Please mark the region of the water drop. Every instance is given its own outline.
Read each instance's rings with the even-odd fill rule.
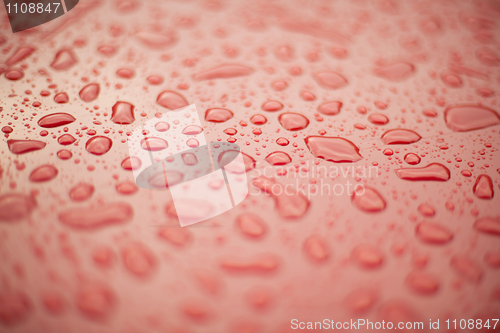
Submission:
[[[491,178],[487,175],[483,174],[478,176],[475,183],[473,187],[473,192],[478,198],[483,199],[492,199],[494,195],[493,184]]]
[[[461,276],[465,279],[471,282],[475,283],[479,283],[482,277],[483,273],[481,267],[473,261],[464,255],[456,255],[452,257],[450,263],[451,267]]]
[[[52,128],[61,126],[69,124],[75,121],[76,119],[71,115],[67,113],[55,113],[44,116],[38,121],[38,126],[45,128]]]
[[[382,196],[374,189],[370,187],[365,186],[363,193],[358,193],[358,191],[354,191],[351,198],[352,203],[359,209],[365,212],[379,212],[385,209],[386,203]]]
[[[241,231],[247,236],[254,238],[260,238],[266,233],[267,227],[264,221],[257,215],[253,213],[245,213],[240,215],[236,218],[236,222]]]
[[[80,183],[70,189],[69,195],[72,201],[77,201],[75,202],[84,201],[90,198],[93,194],[95,190],[95,188],[92,184],[84,183]]]
[[[384,257],[382,253],[376,248],[372,246],[366,245],[362,245],[355,247],[351,254],[351,258],[361,267],[367,269],[374,269],[380,267],[384,261]]]
[[[134,105],[131,104],[127,102],[123,102],[119,101],[112,106],[112,112],[111,121],[117,124],[130,124],[134,122],[135,121],[134,112]]]
[[[107,137],[103,136],[95,136],[88,140],[86,144],[86,150],[91,154],[100,156],[106,153],[111,149],[112,145],[112,140]]]
[[[153,273],[156,268],[157,264],[157,260],[155,256],[151,250],[145,245],[141,243],[135,242],[124,246],[121,250],[121,256],[125,266],[128,271],[134,275],[140,278],[145,278],[149,276]]]
[[[0,195],[0,221],[13,222],[24,218],[30,215],[34,208],[36,207],[37,203],[34,197],[17,193],[8,193]]]
[[[396,63],[384,66],[379,68],[375,70],[375,75],[393,81],[399,81],[405,79],[411,75],[414,71],[414,66],[411,64],[402,62],[400,63]]]
[[[327,115],[337,115],[340,111],[343,104],[339,101],[329,101],[331,102],[326,102],[322,104],[317,108],[318,112]]]
[[[425,243],[439,245],[445,244],[449,242],[453,239],[453,233],[446,228],[438,224],[430,222],[423,222],[418,224],[416,228],[416,234],[419,239]]]
[[[223,65],[218,67],[217,67],[196,75],[193,77],[197,80],[210,80],[222,78],[232,78],[246,76],[252,74],[253,70],[248,67],[240,65]]]
[[[57,176],[58,172],[58,171],[54,166],[50,165],[44,165],[37,168],[32,171],[29,177],[29,180],[33,182],[44,182],[49,181],[53,179]]]
[[[54,97],[54,101],[59,104],[64,104],[69,102],[69,98],[67,94],[64,92],[60,92],[62,93],[57,93]]]
[[[262,106],[262,110],[270,112],[273,112],[281,110],[283,108],[283,104],[277,101],[266,101]]]
[[[272,165],[285,165],[291,162],[292,160],[290,156],[284,152],[276,151],[266,156],[265,160]]]
[[[168,148],[168,142],[165,140],[160,138],[154,137],[148,137],[141,140],[141,148],[147,151],[159,151]]]
[[[338,163],[352,163],[360,160],[362,157],[359,153],[359,148],[350,141],[339,137],[310,136],[305,139],[305,143],[311,152],[315,157]]]
[[[430,204],[424,203],[420,205],[419,205],[417,209],[420,214],[427,217],[431,217],[435,215],[435,209]]]
[[[500,219],[498,218],[488,217],[484,217],[476,220],[473,225],[476,230],[483,233],[495,236],[500,236]]]
[[[64,70],[68,69],[75,64],[76,64],[77,61],[75,56],[71,50],[62,50],[58,52],[57,52],[55,57],[53,61],[50,66],[55,69],[58,70]]]
[[[91,320],[99,322],[104,321],[110,317],[116,305],[117,301],[115,293],[107,286],[102,284],[92,283],[94,284],[88,284],[80,288],[76,296],[75,302],[78,309],[82,314],[82,315]]]
[[[162,92],[158,95],[156,103],[162,106],[171,110],[175,110],[189,105],[185,98],[181,95],[176,92],[167,90]]]
[[[266,123],[267,122],[267,118],[265,116],[257,114],[257,115],[252,116],[250,120],[253,124],[258,125],[262,125]]]
[[[316,235],[312,235],[305,239],[302,247],[304,252],[307,256],[309,258],[314,262],[323,262],[327,260],[330,256],[330,251],[324,238],[320,236]]]
[[[138,158],[134,156],[130,157],[128,157],[123,160],[121,164],[121,167],[125,170],[136,170],[140,168],[142,164],[141,160]]]
[[[221,108],[211,108],[213,109],[208,109],[205,114],[205,120],[211,122],[219,123],[224,122],[232,118],[235,115],[230,110]]]
[[[424,167],[418,168],[402,168],[395,170],[398,177],[402,179],[414,181],[446,181],[450,179],[450,170],[442,164],[436,163],[432,163]]]
[[[10,80],[14,81],[19,80],[24,77],[24,72],[20,69],[13,68],[6,71],[5,74],[4,74],[7,79]]]
[[[76,138],[69,134],[64,134],[60,136],[57,141],[58,141],[59,144],[64,145],[70,145],[76,141]]]
[[[429,273],[425,272],[417,271],[412,272],[406,277],[405,282],[412,291],[417,294],[424,295],[434,295],[438,291],[440,284],[438,279],[433,275]]]
[[[76,207],[68,209],[58,214],[58,218],[61,223],[73,229],[91,231],[114,225],[119,225],[127,222],[133,217],[133,209],[130,204],[123,202],[117,202],[115,203],[111,203],[98,207],[86,208],[88,207]]]
[[[193,239],[192,233],[188,229],[180,228],[164,227],[159,230],[158,233],[159,238],[167,241],[173,245],[177,247],[184,247],[191,243]]]
[[[344,87],[348,83],[346,79],[341,75],[337,73],[333,72],[319,72],[314,75],[314,78],[322,87],[332,89],[338,89]]]
[[[170,126],[167,122],[159,122],[155,123],[155,129],[159,132],[165,132],[169,130]]]
[[[416,165],[420,163],[421,159],[419,156],[413,153],[409,153],[404,156],[404,161],[409,164],[412,165]]]
[[[459,132],[470,131],[496,125],[500,123],[500,117],[495,111],[481,106],[458,106],[456,107],[452,107],[445,110],[445,121],[447,126],[453,131]]]
[[[95,100],[99,96],[100,88],[98,84],[94,83],[93,83],[86,86],[80,90],[79,95],[81,99],[85,102],[90,102]]]
[[[197,125],[189,125],[183,129],[182,134],[189,135],[197,135],[203,132],[203,128]]]
[[[135,37],[143,44],[149,47],[159,49],[169,47],[173,45],[176,41],[174,36],[162,34],[154,33],[144,31],[140,31],[135,33]]]
[[[309,125],[309,120],[301,114],[293,113],[289,112],[291,113],[285,113],[281,114],[278,118],[278,120],[283,127],[287,130],[292,131],[296,131],[301,130],[305,128]]]
[[[417,142],[421,139],[420,135],[413,131],[404,129],[395,129],[386,131],[382,136],[381,139],[384,143],[388,145],[395,144],[409,144]]]
[[[4,326],[11,327],[20,324],[24,321],[29,317],[33,310],[33,306],[30,300],[27,295],[23,292],[13,291],[2,291],[0,294],[0,321]],[[7,328],[5,332],[12,330],[8,329]]]
[[[44,142],[39,141],[35,140],[7,140],[8,147],[10,151],[14,154],[19,155],[43,149],[46,145],[46,143]]]
[[[370,114],[368,118],[368,120],[372,123],[376,125],[384,125],[388,123],[389,121],[389,120],[385,115],[379,114]]]

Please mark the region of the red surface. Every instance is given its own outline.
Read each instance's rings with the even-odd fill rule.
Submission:
[[[70,13],[34,29],[12,35],[5,13],[0,21],[0,129],[0,332],[293,332],[290,320],[309,321],[367,319],[374,321],[423,321],[427,331],[429,319],[442,321],[439,332],[446,332],[445,319],[492,319],[500,317],[500,104],[500,7],[497,1],[283,1],[269,2],[223,1],[81,1]],[[157,114],[194,103],[205,123],[206,140],[236,142],[243,150],[251,194],[240,205],[218,217],[180,229],[169,191],[137,188],[131,171],[143,162],[128,155],[127,136],[136,127]],[[364,195],[352,193],[355,184],[367,186]],[[174,124],[157,126],[158,137]],[[201,214],[204,205],[193,205],[188,209]],[[299,192],[275,193],[286,186]]]

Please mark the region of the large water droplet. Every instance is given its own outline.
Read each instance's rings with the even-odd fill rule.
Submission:
[[[58,139],[58,143],[62,145],[70,145],[76,141],[76,137],[75,139],[71,134],[62,134]]]
[[[18,193],[8,193],[0,195],[0,221],[12,222],[29,216],[35,207],[36,207],[37,203],[34,197],[25,195]]]
[[[90,198],[94,192],[95,191],[95,187],[91,184],[85,183],[80,183],[71,188],[69,195],[71,199],[72,200],[77,202],[86,200]]]
[[[205,114],[205,120],[211,122],[219,123],[224,122],[232,118],[235,115],[230,110],[221,108],[211,108],[213,109],[208,109]]]
[[[294,113],[282,113],[278,118],[278,119],[280,123],[283,127],[284,128],[290,131],[296,131],[301,130],[307,127],[309,123],[309,120],[304,116],[300,114]]]
[[[478,198],[483,199],[492,199],[494,195],[493,185],[492,180],[488,175],[482,174],[484,175],[479,175],[473,187],[473,192]]]
[[[134,112],[134,105],[130,104],[130,103],[118,101],[112,108],[112,112],[111,121],[112,121],[117,124],[130,124],[134,122],[135,121]]]
[[[418,224],[416,228],[416,234],[418,238],[422,241],[426,243],[440,245],[445,244],[449,242],[453,239],[453,233],[446,228],[438,224],[430,222],[423,222]]]
[[[99,207],[93,207],[90,209],[86,207],[81,207],[71,208],[59,213],[58,217],[60,222],[71,228],[81,230],[97,230],[109,226],[122,224],[130,220],[133,215],[133,209],[130,204],[122,202],[115,202],[117,203],[112,203]]]
[[[322,87],[332,89],[338,89],[344,87],[348,83],[346,79],[341,75],[337,73],[333,72],[319,72],[314,75],[314,78]]]
[[[189,125],[183,129],[182,134],[189,135],[196,135],[202,133],[203,129],[201,126],[195,125]]]
[[[413,131],[404,129],[395,129],[386,131],[382,136],[381,139],[384,143],[389,145],[392,144],[409,144],[417,142],[421,139],[420,135]]]
[[[393,81],[399,81],[404,79],[410,76],[414,71],[414,66],[409,63],[400,62],[402,63],[396,63],[381,67],[375,70],[375,75],[379,76],[386,79]]]
[[[10,151],[14,154],[18,155],[23,154],[30,152],[35,151],[42,149],[46,146],[46,143],[44,142],[39,141],[35,140],[7,140],[8,147]]]
[[[389,121],[389,120],[385,115],[381,114],[371,114],[368,116],[368,120],[372,123],[376,125],[384,125],[388,123]]]
[[[81,89],[79,93],[80,98],[85,102],[90,102],[95,100],[99,96],[100,88],[98,84],[94,83],[88,85]]]
[[[329,101],[331,102],[326,102],[322,104],[317,108],[318,112],[327,115],[337,115],[340,111],[343,104],[339,101]]]
[[[189,230],[184,228],[170,227],[161,228],[158,232],[158,236],[162,239],[167,241],[171,244],[177,247],[184,247],[188,245],[193,239],[192,234]]]
[[[181,95],[176,92],[167,90],[162,92],[158,95],[156,103],[162,106],[171,110],[175,110],[186,106],[189,105],[185,98]]]
[[[223,78],[231,78],[245,76],[249,75],[254,71],[250,68],[242,65],[223,65],[218,67],[211,69],[196,75],[193,77],[197,80],[209,80]]]
[[[67,113],[54,113],[45,116],[41,118],[38,122],[38,126],[45,128],[52,128],[69,124],[75,121],[76,119],[71,115]]]
[[[112,145],[112,140],[107,137],[103,136],[95,136],[87,141],[86,145],[86,149],[89,153],[100,156],[106,153],[111,149]]]
[[[157,265],[157,261],[155,256],[151,250],[145,245],[141,243],[134,242],[125,246],[121,250],[121,255],[125,266],[129,272],[136,276],[140,278],[145,278],[151,275],[155,270]]]
[[[154,137],[148,137],[141,140],[141,148],[148,151],[159,151],[168,148],[168,142],[165,140],[160,138]]]
[[[365,186],[364,191],[358,190],[360,191],[354,191],[351,199],[353,204],[359,209],[366,212],[378,212],[384,210],[386,206],[386,202],[383,198],[375,189]]]
[[[478,218],[474,223],[474,228],[478,231],[487,234],[496,236],[500,236],[500,220],[497,216],[497,218],[489,217]]]
[[[258,215],[251,213],[245,213],[240,215],[236,218],[236,222],[241,231],[246,235],[253,238],[260,238],[266,233],[267,227],[265,223]]]
[[[283,152],[277,151],[272,153],[271,153],[267,156],[266,156],[265,160],[272,165],[285,165],[291,162],[292,160],[290,156]]]
[[[432,163],[424,167],[418,168],[402,168],[395,170],[397,176],[402,179],[414,181],[446,181],[450,179],[450,170],[442,164],[436,163]]]
[[[53,61],[50,66],[55,69],[58,70],[64,70],[68,69],[75,64],[76,64],[77,61],[75,56],[71,50],[62,50],[58,52],[57,52],[55,57]]]
[[[88,284],[80,288],[76,296],[75,302],[77,307],[82,314],[82,315],[91,320],[99,322],[104,321],[110,317],[116,305],[117,301],[115,293],[107,286],[102,284],[92,283],[94,284]]]
[[[57,176],[58,172],[58,171],[54,166],[50,165],[44,165],[37,168],[32,171],[29,177],[29,180],[33,182],[43,182],[48,181],[53,179]]]
[[[273,112],[281,110],[283,108],[283,104],[277,101],[266,101],[262,106],[262,110],[270,112]]]
[[[126,170],[135,170],[140,168],[142,164],[142,163],[140,159],[134,156],[130,157],[128,157],[123,160],[121,164],[121,167]]]
[[[350,141],[339,137],[310,136],[305,139],[305,143],[311,152],[315,157],[338,163],[350,163],[358,161],[363,158],[359,153],[359,148]]]
[[[481,106],[458,106],[456,107],[452,107],[445,110],[445,120],[446,124],[451,130],[459,132],[470,131],[496,125],[500,123],[500,117],[495,111]]]
[[[54,97],[54,101],[59,104],[64,104],[69,102],[69,98],[67,94],[64,92],[60,92],[62,93],[57,93]]]

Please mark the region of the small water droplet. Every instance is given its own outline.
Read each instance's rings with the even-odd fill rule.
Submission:
[[[478,198],[483,199],[492,199],[494,196],[493,184],[491,178],[487,175],[483,174],[478,176],[475,183],[473,187],[473,192]]]
[[[266,101],[262,106],[262,110],[270,112],[273,112],[281,110],[283,108],[283,104],[277,101]]]
[[[417,142],[421,139],[420,135],[413,131],[404,129],[395,129],[386,131],[382,136],[381,139],[384,143],[388,145],[395,144],[409,144]]]
[[[267,227],[265,223],[258,215],[251,213],[245,213],[240,215],[236,218],[236,222],[241,231],[246,235],[253,238],[260,238],[266,233]]]
[[[365,212],[379,212],[385,209],[386,203],[382,196],[374,189],[370,187],[365,186],[363,193],[359,193],[356,191],[353,192],[351,199],[352,203],[359,209]]]
[[[58,172],[58,171],[54,166],[50,165],[44,165],[37,168],[32,171],[29,177],[29,180],[33,182],[44,182],[49,181],[53,179],[57,176]]]
[[[341,75],[335,72],[319,72],[314,75],[314,79],[316,80],[318,84],[325,88],[334,89],[338,89],[344,87],[348,83],[346,79]]]
[[[300,114],[289,112],[291,113],[285,113],[281,114],[278,118],[278,120],[283,127],[287,130],[292,131],[296,131],[301,130],[305,128],[309,125],[309,120],[304,116]]]
[[[95,100],[99,96],[100,88],[98,84],[94,83],[93,83],[86,86],[80,90],[79,95],[83,102],[90,102]]]
[[[213,109],[208,109],[205,114],[205,120],[211,122],[219,123],[224,122],[232,118],[235,115],[230,110],[221,108],[211,108]]]
[[[168,148],[168,142],[165,140],[160,138],[154,137],[148,137],[141,140],[141,148],[148,151],[159,151]]]
[[[414,71],[414,66],[409,63],[402,62],[400,63],[396,63],[384,66],[379,68],[375,70],[375,75],[393,81],[398,81],[403,80],[410,76]]]
[[[111,121],[117,124],[130,124],[134,122],[135,121],[134,112],[134,105],[131,104],[127,102],[123,102],[119,101],[112,106],[112,112]]]
[[[272,165],[285,165],[291,162],[292,162],[292,160],[290,156],[284,152],[276,151],[266,156],[265,160]]]
[[[0,221],[13,222],[24,218],[30,215],[34,208],[36,207],[37,203],[34,197],[17,193],[8,193],[0,195]]]
[[[326,241],[323,237],[316,235],[312,235],[305,239],[302,247],[304,252],[308,257],[308,258],[314,262],[323,262],[327,260],[330,256],[330,251]]]
[[[64,70],[68,69],[74,65],[77,61],[75,56],[73,52],[70,50],[65,49],[58,52],[57,52],[55,57],[53,61],[50,66],[56,70]]]
[[[176,92],[168,90],[162,92],[158,95],[156,103],[162,106],[171,110],[175,110],[189,105],[186,99],[181,95]]]
[[[342,106],[342,102],[338,101],[329,101],[331,102],[326,102],[322,104],[317,108],[318,112],[327,115],[335,115],[339,114]]]
[[[70,189],[69,195],[71,199],[72,200],[77,202],[82,201],[84,201],[90,198],[93,194],[95,190],[95,188],[92,184],[84,183],[80,183]]]
[[[112,140],[107,137],[103,136],[95,136],[88,140],[86,144],[86,150],[91,154],[100,156],[106,153],[111,149],[112,145]]]
[[[453,233],[445,227],[435,223],[429,222],[423,222],[418,224],[416,228],[416,234],[418,238],[422,241],[426,243],[440,245],[445,244],[449,242],[453,239]]]

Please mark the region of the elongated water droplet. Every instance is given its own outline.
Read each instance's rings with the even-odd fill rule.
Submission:
[[[232,118],[235,115],[230,110],[221,108],[211,108],[213,109],[208,109],[205,114],[205,120],[211,122],[219,123],[224,122]]]
[[[71,199],[72,200],[77,202],[86,200],[90,198],[94,192],[95,191],[95,187],[91,184],[85,183],[80,183],[70,189],[69,195]]]
[[[58,172],[58,171],[54,166],[50,165],[44,165],[37,168],[32,171],[29,177],[29,180],[33,182],[43,182],[48,181],[53,179],[57,176]]]
[[[195,125],[189,125],[183,129],[182,134],[189,135],[196,135],[202,133],[203,129],[201,126]]]
[[[85,102],[90,102],[95,100],[99,96],[100,88],[98,84],[94,83],[88,85],[81,89],[79,93],[80,98]]]
[[[58,214],[58,218],[60,222],[69,227],[74,229],[91,231],[114,225],[119,225],[127,222],[133,217],[133,209],[130,204],[122,202],[118,202],[114,203],[110,203],[100,207],[94,207],[90,208],[84,207],[70,208]]]
[[[403,80],[410,76],[414,71],[414,66],[409,63],[400,62],[402,63],[396,63],[384,66],[379,68],[375,70],[375,75],[393,81],[398,81]]]
[[[384,257],[380,250],[372,246],[366,245],[360,245],[353,249],[352,254],[351,252],[351,257],[357,264],[363,268],[368,269],[372,269],[380,267],[384,261]]]
[[[325,88],[334,89],[338,89],[344,87],[348,83],[346,79],[341,75],[337,73],[333,72],[319,72],[314,75],[314,79],[316,80],[318,84]]]
[[[366,212],[379,212],[385,209],[386,203],[382,196],[373,188],[364,186],[364,190],[354,191],[351,198],[353,204],[359,209]]]
[[[44,142],[39,141],[35,140],[7,140],[8,147],[10,151],[14,154],[19,155],[34,151],[35,151],[43,149],[46,145],[46,143]]]
[[[314,262],[323,262],[327,260],[330,256],[330,251],[326,241],[324,238],[318,235],[312,235],[305,239],[302,247],[304,252],[308,257],[308,258]]]
[[[251,213],[246,213],[239,215],[236,219],[237,224],[241,231],[246,235],[252,238],[260,238],[266,233],[267,227],[265,223],[258,215]]]
[[[389,121],[389,120],[385,115],[379,114],[370,114],[368,118],[368,120],[372,123],[376,125],[384,125],[388,123]]]
[[[36,207],[37,203],[34,197],[17,193],[8,193],[0,195],[0,221],[13,222],[24,218],[30,215],[34,208]]]
[[[285,165],[291,162],[292,161],[291,157],[287,154],[286,153],[277,151],[277,152],[270,153],[268,156],[266,156],[265,160],[272,165]]]
[[[135,32],[135,37],[143,44],[147,46],[152,48],[159,49],[166,48],[172,46],[176,42],[176,38],[174,36],[143,31]]]
[[[429,273],[420,271],[411,272],[406,278],[405,282],[407,285],[414,293],[424,295],[434,295],[438,291],[440,284],[438,279],[433,275]]]
[[[112,140],[107,137],[103,136],[95,136],[87,141],[86,146],[86,150],[91,154],[100,156],[106,153],[111,149],[112,145]]]
[[[483,233],[495,236],[500,236],[500,218],[487,217],[483,217],[476,220],[473,225],[476,230]]]
[[[283,108],[283,104],[277,101],[266,101],[262,106],[262,110],[270,112],[273,112],[281,110]]]
[[[62,134],[58,139],[58,143],[62,145],[70,145],[76,141],[76,137],[75,139],[71,134]]]
[[[450,170],[442,164],[436,163],[432,163],[424,167],[418,168],[402,168],[395,170],[397,176],[402,179],[406,180],[415,181],[446,181],[450,179]]]
[[[156,103],[162,106],[171,110],[175,110],[186,106],[189,105],[185,98],[181,95],[176,92],[167,90],[162,92],[158,95]]]
[[[422,241],[426,243],[440,245],[445,244],[449,242],[453,239],[453,233],[445,227],[435,223],[429,222],[423,222],[418,224],[416,228],[416,234],[418,238]]]
[[[276,271],[279,267],[281,263],[281,258],[274,254],[270,253],[266,253],[247,258],[242,258],[233,256],[224,258],[220,261],[220,267],[229,272],[244,274],[267,274]]]
[[[38,126],[45,128],[52,128],[61,126],[69,124],[75,121],[76,119],[71,115],[67,113],[55,113],[44,116],[38,121]]]
[[[62,50],[58,52],[57,53],[53,61],[50,66],[53,68],[57,70],[64,70],[68,69],[73,66],[77,62],[76,58],[74,54],[71,50]]]
[[[384,143],[389,145],[392,144],[409,144],[417,142],[421,139],[420,135],[413,131],[404,129],[392,129],[394,130],[389,130],[384,133],[381,138]]]
[[[148,137],[141,140],[141,148],[148,151],[159,151],[168,148],[168,142],[165,140],[160,138],[154,137]]]
[[[159,230],[158,233],[159,238],[164,240],[177,247],[185,247],[193,241],[193,237],[191,232],[187,229],[183,228],[178,228],[166,227]]]
[[[479,175],[473,187],[473,192],[475,196],[481,199],[491,199],[494,197],[494,193],[492,180],[488,175],[482,174],[484,175]]]
[[[254,71],[250,68],[242,65],[224,65],[211,69],[196,75],[193,77],[197,80],[210,80],[224,78],[232,78],[250,75]]]
[[[320,105],[317,109],[319,113],[327,115],[335,115],[339,114],[342,106],[342,102],[338,101],[329,101],[331,102],[326,102]]]
[[[416,165],[420,163],[421,159],[419,156],[413,153],[409,153],[405,155],[404,160],[407,163],[411,165]]]
[[[350,141],[339,137],[310,136],[305,139],[305,142],[310,151],[315,157],[338,163],[350,163],[358,161],[363,158],[359,153],[359,148]]]
[[[445,110],[445,121],[447,126],[453,131],[459,132],[470,131],[500,124],[500,117],[495,111],[481,106],[459,106],[455,107],[452,107]]]
[[[111,121],[112,121],[117,124],[130,124],[134,122],[135,121],[134,112],[134,105],[131,104],[126,102],[122,102],[118,101],[120,102],[115,103],[113,107],[112,108],[112,112]]]
[[[6,65],[10,67],[23,60],[33,53],[35,50],[35,48],[28,46],[23,46],[18,48],[14,54],[5,62]]]
[[[156,269],[158,263],[156,258],[152,251],[148,247],[141,243],[135,242],[124,246],[121,250],[121,254],[123,262],[127,270],[132,274],[140,278],[145,278],[151,275]]]

